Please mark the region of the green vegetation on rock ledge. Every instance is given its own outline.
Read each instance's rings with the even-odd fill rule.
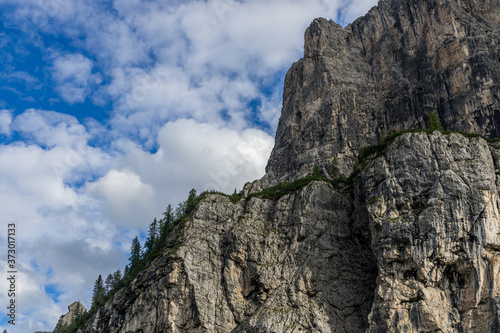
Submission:
[[[471,138],[471,137],[482,138],[489,143],[493,143],[500,142],[500,138],[487,138],[479,134],[460,131],[452,131],[443,129],[436,114],[430,114],[428,124],[429,129],[409,129],[390,133],[386,136],[382,130],[379,144],[366,146],[362,147],[359,152],[358,157],[353,167],[353,171],[349,177],[351,179],[358,174],[360,170],[366,166],[368,158],[373,155],[376,157],[384,155],[387,147],[392,144],[397,137],[407,133],[431,133],[435,131],[438,131],[443,134],[447,134],[456,133]]]
[[[284,182],[268,188],[256,193],[249,194],[246,198],[247,199],[254,197],[256,197],[273,200],[278,200],[282,197],[288,194],[293,193],[305,187],[314,181],[323,181],[331,184],[336,187],[347,182],[346,177],[339,172],[338,167],[336,159],[332,168],[332,173],[335,177],[334,179],[330,179],[322,175],[321,174],[318,166],[314,166],[313,170],[311,174],[305,177],[297,179],[291,182]]]

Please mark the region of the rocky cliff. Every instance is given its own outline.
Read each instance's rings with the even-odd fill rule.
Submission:
[[[307,174],[317,164],[325,176],[330,176],[331,165],[336,158],[345,174],[350,170],[361,146],[377,142],[384,131],[424,127],[429,113],[437,113],[446,128],[497,136],[500,130],[498,82],[500,78],[499,37],[500,1],[414,0],[382,1],[365,16],[344,29],[329,20],[316,19],[306,32],[304,59],[294,64],[287,74],[284,92],[283,107],[274,149],[264,178],[246,187],[245,194],[255,193],[234,204],[227,196],[212,194],[201,202],[189,219],[172,230],[164,252],[144,271],[99,309],[80,332],[277,332],[451,332],[500,333],[500,148],[482,138],[453,133],[425,132],[403,134],[359,163],[360,169],[347,185],[318,180],[273,201],[254,194],[264,187]]]
[[[191,219],[181,230],[182,234],[177,236],[177,245],[169,244],[173,250],[167,251],[158,259],[127,288],[120,291],[113,300],[100,310],[85,332],[292,332],[306,331],[339,332],[361,332],[368,326],[368,316],[373,300],[377,269],[371,249],[368,228],[367,219],[354,219],[355,204],[349,198],[344,196],[325,183],[317,182],[294,194],[288,195],[277,201],[254,198],[234,204],[226,197],[214,194],[201,203]]]
[[[165,252],[151,266],[98,311],[83,332],[401,332],[500,332],[500,231],[499,197],[500,151],[481,138],[468,138],[460,134],[434,133],[401,134],[380,156],[374,155],[367,161],[351,189],[338,190],[327,182],[315,182],[276,201],[254,197],[234,204],[224,195],[212,195],[202,202],[186,225],[178,227]]]
[[[361,174],[360,192],[366,197],[371,235],[371,247],[376,258],[378,270],[375,298],[369,318],[369,332],[500,332],[500,249],[499,178],[500,152],[497,148],[489,147],[484,139],[467,138],[459,134],[441,135],[438,131],[430,135],[423,133],[402,135],[387,149],[384,156],[373,159]]]
[[[320,165],[327,174],[334,157],[340,161],[344,171],[348,174],[361,146],[377,142],[383,131],[424,128],[429,113],[437,113],[446,129],[478,133],[488,136],[500,136],[500,29],[500,1],[456,0],[383,0],[367,14],[344,29],[333,21],[317,18],[305,32],[304,58],[292,65],[286,76],[283,97],[283,108],[276,136],[276,143],[268,163],[264,186],[309,173],[314,165]]]

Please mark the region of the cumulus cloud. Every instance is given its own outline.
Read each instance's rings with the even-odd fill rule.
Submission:
[[[10,135],[10,127],[12,120],[12,118],[11,111],[7,110],[0,110],[0,135]]]
[[[16,117],[13,124],[14,130],[30,137],[39,145],[52,147],[59,146],[74,146],[87,141],[88,137],[86,130],[75,117],[65,114],[52,111],[29,109]]]
[[[255,129],[248,129],[241,132],[214,124],[200,123],[190,119],[180,119],[168,123],[159,130],[157,144],[159,148],[155,153],[145,151],[138,145],[129,140],[123,140],[117,143],[117,148],[124,153],[117,157],[113,163],[113,170],[129,170],[119,176],[134,178],[134,186],[139,189],[143,188],[143,184],[148,184],[154,188],[155,196],[151,201],[155,206],[149,209],[149,213],[153,212],[159,217],[167,204],[175,204],[180,201],[185,200],[190,189],[195,188],[200,191],[211,189],[232,193],[235,188],[241,189],[245,182],[259,178],[263,176],[266,163],[269,156],[274,142],[273,138],[263,131]],[[118,177],[117,173],[113,171],[113,177]],[[149,223],[142,218],[142,224]],[[145,207],[149,201],[141,203]],[[138,222],[132,219],[131,225]]]
[[[166,124],[159,133],[158,140],[161,148],[158,153],[164,161],[172,161],[170,169],[176,173],[185,170],[196,183],[202,185],[206,189],[212,189],[231,192],[236,188],[242,188],[243,182],[258,178],[264,174],[264,169],[274,141],[270,136],[260,130],[250,129],[240,132],[225,128],[219,128],[218,125],[198,123],[193,120],[186,120],[182,119],[177,121]]]
[[[51,70],[52,74],[52,77],[56,84],[55,88],[63,99],[70,104],[73,104],[79,102],[83,102],[90,93],[94,87],[100,83],[101,79],[99,74],[93,73],[93,69],[94,65],[91,60],[80,54],[65,54],[67,55],[58,56],[54,59]]]
[[[73,117],[41,110],[28,110],[13,118],[11,127],[15,137],[24,140],[0,145],[0,212],[5,224],[15,222],[17,226],[18,272],[18,326],[8,328],[9,332],[26,332],[53,327],[67,305],[76,299],[87,301],[93,277],[112,268],[123,267],[124,252],[114,244],[129,241],[111,221],[107,220],[94,198],[74,184],[86,179],[93,179],[107,169],[110,156],[101,150],[88,146],[85,130]],[[45,289],[48,284],[61,291],[57,297],[46,293]],[[0,303],[7,304],[8,300],[6,293],[0,293]],[[6,239],[1,238],[0,246],[6,247]],[[1,280],[0,286],[4,291],[6,281]],[[65,172],[61,173],[55,167],[64,167]],[[0,267],[5,267],[3,260]]]
[[[280,98],[281,85],[276,86],[272,79],[266,86],[266,77],[272,77],[277,70],[283,71],[301,56],[304,30],[312,19],[320,13],[334,17],[338,8],[337,2],[310,1],[287,2],[258,0],[250,2],[226,1],[188,2],[173,9],[150,3],[143,4],[140,11],[135,11],[132,5],[117,4],[120,12],[131,25],[139,39],[148,40],[151,53],[157,58],[156,66],[145,69],[132,66],[114,70],[108,92],[119,102],[114,121],[116,128],[132,129],[147,118],[151,126],[180,117],[189,117],[201,122],[227,123],[234,128],[243,129],[250,125],[245,116],[250,102],[255,99],[263,99],[262,104],[269,104],[268,99],[272,99],[275,105]],[[265,87],[279,92],[263,98],[261,91]],[[273,129],[276,125],[276,117],[262,117],[270,122]]]
[[[156,208],[154,204],[155,198],[155,191],[152,185],[143,183],[139,176],[128,170],[120,171],[116,170],[112,170],[103,177],[97,181],[89,184],[88,189],[89,193],[104,200],[105,211],[109,214],[110,219],[118,221],[125,221],[130,228],[138,228],[146,224],[144,220]]]

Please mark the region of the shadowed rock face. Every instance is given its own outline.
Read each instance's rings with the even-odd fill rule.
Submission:
[[[304,57],[290,68],[286,77],[283,98],[283,108],[276,136],[276,143],[267,166],[264,185],[306,174],[316,165],[322,166],[326,175],[334,158],[341,162],[344,172],[348,173],[361,146],[377,143],[382,132],[414,128],[425,128],[429,113],[437,113],[446,129],[479,133],[488,136],[500,136],[499,98],[500,94],[500,1],[412,0],[382,1],[367,14],[344,29],[332,21],[317,18],[306,31]]]

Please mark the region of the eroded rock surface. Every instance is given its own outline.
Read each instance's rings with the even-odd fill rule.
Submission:
[[[72,304],[68,306],[68,312],[60,317],[54,329],[53,333],[57,333],[61,331],[60,330],[66,326],[68,326],[74,321],[77,316],[83,314],[86,310],[84,306],[79,302],[73,302]]]
[[[84,332],[316,332],[362,332],[366,330],[375,289],[376,266],[370,247],[367,219],[355,219],[354,205],[350,198],[337,193],[329,184],[318,182],[310,185],[297,193],[285,196],[277,202],[256,198],[233,205],[225,196],[213,195],[201,203],[191,220],[184,226],[181,245],[175,250],[168,251],[128,287],[122,290],[98,312]]]
[[[348,174],[360,148],[365,145],[377,143],[383,131],[417,128],[425,128],[429,113],[437,113],[446,129],[478,133],[488,136],[500,136],[500,24],[500,1],[414,0],[383,0],[367,14],[344,29],[333,21],[317,18],[306,31],[304,57],[289,69],[285,81],[282,113],[276,135],[276,143],[266,169],[265,185],[307,174],[316,165],[321,166],[327,175],[334,158],[339,161],[344,172]]]
[[[400,137],[388,148],[385,156],[373,159],[362,173],[363,191],[368,204],[372,245],[379,269],[375,301],[370,316],[370,332],[500,332],[500,226],[498,180],[498,150],[489,147],[485,140],[477,138],[467,138],[459,134],[443,135],[435,131],[431,136],[425,133],[407,134]]]

